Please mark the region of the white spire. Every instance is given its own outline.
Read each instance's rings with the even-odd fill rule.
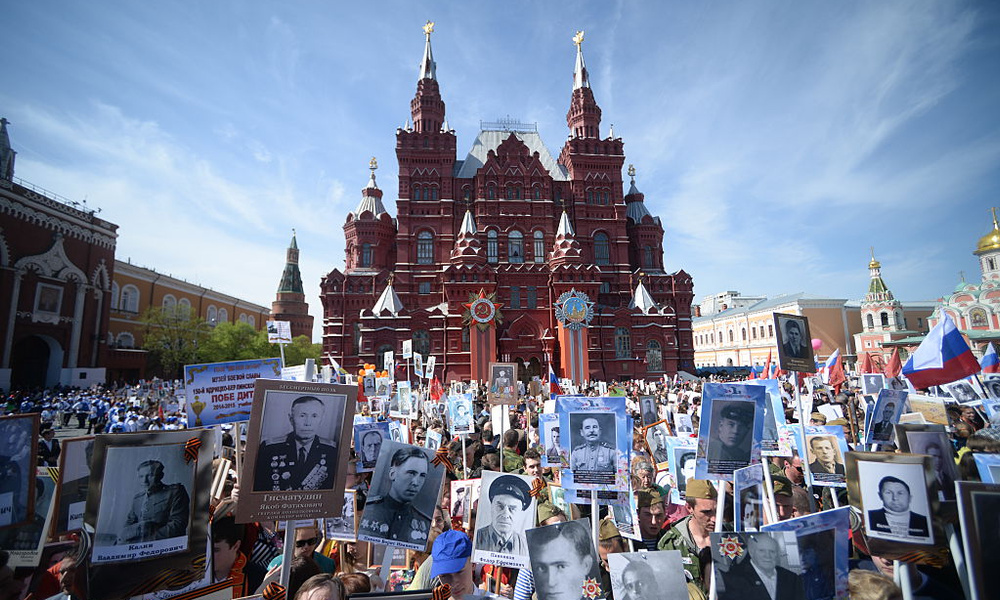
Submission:
[[[575,237],[575,232],[569,220],[568,215],[565,210],[564,210],[561,216],[556,235],[559,236],[569,237],[571,236]]]
[[[573,39],[577,49],[576,59],[574,71],[574,85],[573,89],[586,88],[590,87],[588,75],[582,51],[582,43],[584,39],[584,31],[577,31]]]
[[[436,80],[436,64],[433,58],[430,39],[431,34],[434,29],[434,23],[428,20],[423,28],[426,38],[424,54],[420,66],[420,75],[419,79],[429,79]]]
[[[379,189],[376,182],[375,171],[378,167],[376,158],[372,157],[369,164],[370,172],[370,179],[368,185],[365,187],[368,189]]]
[[[381,295],[376,302],[372,310],[376,316],[380,316],[384,311],[388,310],[393,316],[397,316],[399,312],[403,309],[403,305],[400,299],[394,290],[392,283],[392,279],[390,279]]]
[[[467,210],[463,219],[463,221],[459,232],[459,236],[466,234],[476,235],[477,231],[477,228],[472,215],[471,216],[471,211]]]
[[[628,308],[638,308],[642,313],[647,314],[658,307],[656,303],[640,279],[634,292],[633,297]]]

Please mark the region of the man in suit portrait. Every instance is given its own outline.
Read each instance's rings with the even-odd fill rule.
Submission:
[[[523,531],[516,530],[515,525],[523,522],[523,513],[528,510],[531,503],[530,488],[524,480],[513,475],[502,475],[494,480],[489,488],[490,510],[492,517],[492,522],[475,533],[475,548],[479,550],[518,555],[528,555],[528,550]]]
[[[805,597],[802,581],[798,575],[787,569],[778,565],[780,554],[777,540],[767,534],[748,535],[747,549],[749,554],[749,564],[744,563],[740,567],[731,569],[723,578],[725,591],[719,594],[720,600],[799,600]]]
[[[142,491],[135,495],[125,522],[125,526],[118,539],[118,544],[128,544],[179,537],[186,534],[190,513],[190,499],[187,491],[181,483],[164,484],[164,465],[156,460],[147,460],[139,464],[137,471],[138,481]]]
[[[43,430],[41,434],[41,438],[38,443],[38,466],[45,466],[54,467],[58,466],[58,461],[61,450],[60,443],[55,437],[55,431],[51,426]]]
[[[546,454],[550,463],[558,463],[561,459],[560,429],[559,426],[553,426],[550,431],[550,438],[548,447],[546,449]]]
[[[612,445],[602,439],[602,431],[600,423],[596,417],[588,416],[582,420],[580,435],[585,442],[573,448],[571,465],[573,470],[588,471],[615,471],[616,451]]]
[[[909,485],[900,479],[892,476],[886,476],[881,479],[878,486],[878,493],[884,508],[868,511],[869,529],[869,535],[873,537],[914,538],[926,538],[930,537],[927,517],[911,511],[910,506],[912,498]]]
[[[810,470],[814,476],[817,474],[830,474],[845,475],[845,465],[841,462],[837,462],[838,454],[832,436],[814,436],[809,439],[810,449],[815,457],[814,461],[809,464]]]
[[[334,446],[321,441],[319,434],[325,411],[324,403],[316,396],[300,396],[293,401],[289,415],[292,431],[283,439],[269,441],[260,448],[256,461],[254,491],[327,490],[333,487],[333,469],[338,458]]]
[[[784,356],[794,358],[803,358],[807,357],[808,353],[804,343],[802,327],[798,320],[786,319],[783,326],[784,327],[783,344],[782,344]]]
[[[893,429],[893,419],[895,415],[896,405],[894,402],[888,402],[883,409],[882,414],[882,420],[872,426],[872,440],[880,442],[890,442]]]

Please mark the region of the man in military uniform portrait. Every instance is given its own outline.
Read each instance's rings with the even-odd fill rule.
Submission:
[[[571,422],[580,420],[579,438],[584,442],[573,447],[571,462],[573,471],[597,471],[614,472],[616,463],[616,450],[613,444],[608,442],[605,436],[602,436],[601,420],[595,415],[586,414],[582,415],[571,415]]]
[[[712,437],[708,445],[707,455],[708,461],[738,462],[746,466],[750,459],[750,444],[752,440],[751,431],[754,419],[754,405],[748,402],[736,401],[719,401],[723,405],[717,414],[712,430]]]
[[[299,396],[291,404],[289,415],[292,431],[283,438],[268,441],[260,448],[257,456],[253,491],[331,490],[334,482],[333,472],[338,458],[335,446],[321,441],[320,434],[326,410],[323,400],[314,396]],[[267,408],[265,404],[265,418]]]
[[[654,397],[649,396],[640,398],[641,410],[641,418],[643,426],[649,426],[660,420],[657,410],[655,399]]]
[[[469,432],[472,428],[472,420],[468,403],[464,397],[459,397],[454,402],[452,414],[452,430],[456,432]]]
[[[130,510],[126,518],[124,528],[119,535],[117,544],[128,544],[180,537],[187,534],[190,512],[190,496],[182,483],[164,484],[164,465],[158,460],[147,460],[139,464],[137,471],[138,481],[142,491],[135,495],[132,501]]]
[[[431,516],[443,473],[443,467],[430,465],[428,453],[423,449],[391,442],[383,442],[391,445],[382,456],[376,468],[373,495],[369,496],[365,505],[358,534],[360,540],[380,542],[423,551],[426,547],[432,521]],[[429,504],[425,509],[420,508],[421,504]]]
[[[475,550],[517,555],[527,558],[528,552],[527,543],[523,532],[524,524],[524,516],[531,504],[530,485],[516,475],[501,474],[489,486],[490,514],[493,520],[487,521],[484,514],[480,511],[479,521],[490,523],[475,532]]]
[[[364,432],[361,436],[361,461],[364,468],[371,469],[375,467],[383,439],[382,432],[372,429]]]
[[[669,455],[667,445],[667,430],[665,425],[661,424],[650,429],[647,433],[647,440],[654,460],[657,464],[669,462]]]

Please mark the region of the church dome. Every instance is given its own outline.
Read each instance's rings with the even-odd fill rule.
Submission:
[[[978,242],[977,247],[974,254],[979,255],[991,251],[1000,250],[1000,227],[997,220],[996,213],[996,207],[993,210],[993,229],[988,233],[980,238]]]

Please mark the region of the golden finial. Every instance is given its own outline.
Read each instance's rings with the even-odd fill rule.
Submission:
[[[876,259],[874,255],[874,248],[873,246],[870,247],[871,259],[869,265],[869,269],[880,268],[880,263]]]
[[[1000,224],[998,224],[997,213],[997,207],[992,207],[993,225],[995,230],[996,229],[1000,229]]]
[[[575,45],[579,48],[584,40],[584,31],[578,30],[572,39]]]
[[[387,286],[389,286],[393,285],[394,280],[395,276],[394,272],[390,272],[388,279]]]
[[[369,166],[370,170],[375,171],[378,167],[377,161],[375,157],[373,156],[369,162]]]
[[[628,167],[628,171],[627,172],[630,177],[634,178],[636,174],[636,170],[633,163],[632,165],[631,162]]]
[[[423,27],[423,31],[429,40],[430,35],[434,30],[434,22],[428,20]]]

